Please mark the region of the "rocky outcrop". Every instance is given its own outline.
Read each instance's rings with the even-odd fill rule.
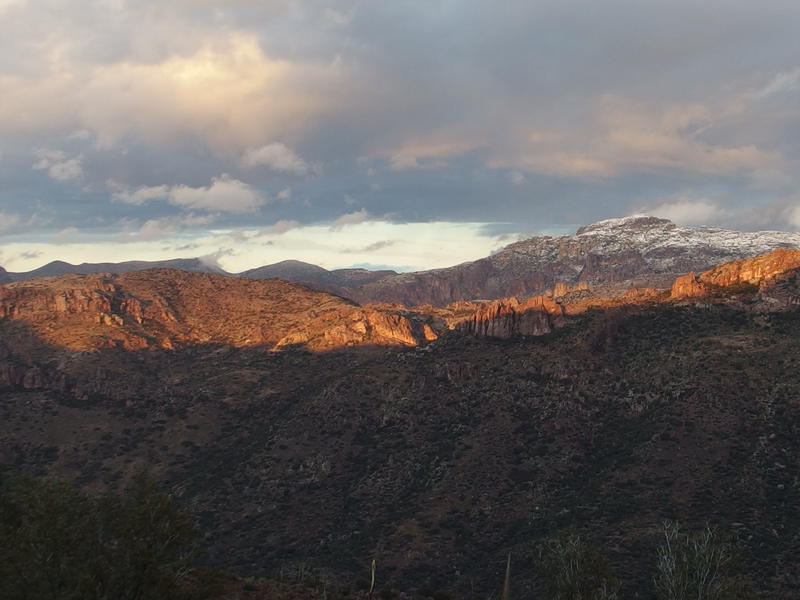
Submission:
[[[707,286],[700,282],[694,272],[690,272],[685,275],[676,278],[671,288],[670,297],[674,299],[690,298],[695,297],[702,297],[708,295],[708,290]]]
[[[777,249],[763,255],[748,259],[735,261],[717,266],[701,274],[699,280],[703,283],[719,286],[730,286],[740,284],[762,285],[790,270],[800,268],[800,251],[789,249]]]
[[[360,345],[389,345],[416,346],[426,341],[433,341],[439,337],[428,324],[415,322],[405,315],[367,308],[359,308],[342,311],[333,311],[313,319],[277,342],[275,350],[300,344],[312,350],[323,350]]]
[[[453,324],[455,329],[483,337],[509,338],[519,335],[539,336],[549,333],[555,325],[556,318],[562,315],[562,307],[547,296],[538,296],[521,303],[515,298],[479,303],[471,316],[458,321]]]
[[[702,273],[698,276],[691,272],[676,279],[671,288],[671,298],[675,299],[705,297],[719,293],[729,293],[733,291],[749,291],[742,286],[752,286],[751,292],[758,289],[763,292],[776,285],[779,280],[786,279],[787,274],[800,268],[800,251],[788,249],[777,249],[761,256],[724,263]],[[784,281],[782,289],[787,289],[787,285]]]
[[[392,310],[363,308],[345,299],[280,280],[259,281],[171,270],[154,270],[127,274],[77,275],[34,279],[0,286],[0,317],[24,324],[47,343],[72,350],[84,351],[107,347],[120,347],[128,349],[167,348],[206,343],[223,344],[236,347],[261,346],[268,348],[302,344],[316,351],[355,345],[414,345],[437,338],[434,329],[419,315],[404,315]]]

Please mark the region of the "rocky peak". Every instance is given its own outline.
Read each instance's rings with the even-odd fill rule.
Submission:
[[[582,227],[577,230],[576,235],[609,234],[620,235],[625,233],[626,231],[635,232],[658,230],[668,231],[676,228],[676,226],[671,220],[640,214],[619,218],[605,219]]]

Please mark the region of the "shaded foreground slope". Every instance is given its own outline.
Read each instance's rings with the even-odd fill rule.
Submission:
[[[401,587],[426,586],[494,591],[508,550],[517,557],[516,582],[535,578],[532,546],[543,537],[573,526],[609,551],[628,589],[646,596],[653,567],[639,558],[652,555],[660,520],[673,517],[697,527],[707,520],[737,532],[745,550],[745,569],[765,587],[788,596],[798,587],[796,558],[800,551],[800,312],[754,313],[737,304],[632,306],[580,315],[568,326],[544,337],[492,340],[451,333],[425,350],[376,348],[315,354],[305,352],[263,353],[254,349],[207,346],[134,352],[113,349],[70,355],[28,336],[28,344],[8,344],[10,332],[4,328],[0,353],[4,370],[35,363],[38,376],[5,385],[0,406],[0,461],[26,469],[61,474],[94,488],[117,487],[138,465],[149,464],[199,516],[215,561],[231,563],[244,573],[275,572],[300,566],[358,578],[374,555],[385,578]]]

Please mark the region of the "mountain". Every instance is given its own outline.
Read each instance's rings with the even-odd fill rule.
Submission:
[[[49,277],[68,274],[117,273],[124,273],[159,268],[168,268],[203,273],[227,274],[224,270],[210,263],[199,258],[191,258],[187,259],[173,259],[161,261],[127,261],[119,263],[83,263],[79,265],[75,265],[62,261],[53,261],[32,271],[7,274],[12,281],[17,281],[40,277]]]
[[[606,287],[609,294],[635,287],[665,287],[676,277],[689,271],[703,271],[719,263],[762,254],[776,248],[800,248],[800,233],[776,232],[735,232],[711,227],[693,228],[680,227],[665,219],[638,216],[602,221],[579,229],[574,236],[536,237],[509,245],[492,256],[448,268],[391,276],[350,289],[346,295],[360,302],[399,302],[409,306],[424,304],[442,305],[461,300],[494,299],[510,296],[525,298],[542,293],[560,283],[574,286],[580,283]]]
[[[328,270],[313,264],[295,260],[286,260],[281,262],[248,270],[238,274],[241,277],[253,279],[264,279],[276,277],[309,285],[314,288],[341,294],[347,296],[351,289],[389,277],[398,275],[395,271],[387,270],[372,271],[365,269],[356,268]]]
[[[0,285],[0,465],[68,478],[96,490],[117,489],[144,465],[196,514],[212,562],[230,564],[240,573],[305,574],[334,585],[365,578],[374,557],[382,585],[486,596],[499,588],[507,554],[514,556],[514,586],[538,591],[537,548],[548,537],[574,530],[604,550],[624,583],[623,597],[650,598],[660,522],[675,518],[691,531],[712,523],[736,534],[743,559],[738,571],[778,598],[792,598],[798,588],[796,558],[800,553],[800,312],[800,251],[780,250],[680,277],[662,289],[637,290],[602,298],[592,286],[564,286],[523,302],[513,298],[412,311],[357,304],[281,280],[258,281],[163,270],[109,276],[71,275]],[[440,337],[431,343],[380,345],[355,334],[370,332],[367,310],[438,330]],[[355,346],[325,344],[347,330]]]
[[[332,283],[331,272],[316,265],[296,260],[286,260],[280,262],[252,269],[239,273],[239,276],[256,280],[272,278],[280,278],[292,281],[296,281],[312,283]]]
[[[0,283],[4,283],[12,281],[12,279],[9,273],[2,267],[0,267]]]
[[[419,317],[415,320],[390,310],[363,308],[345,299],[278,279],[259,281],[174,270],[158,269],[120,274],[66,275],[53,278],[39,278],[0,285],[0,315],[16,326],[23,326],[45,343],[74,351],[91,351],[108,347],[135,349],[171,348],[208,343],[240,347],[251,346],[273,349],[300,344],[315,350],[357,345],[417,345],[420,341],[436,338],[433,332]]]
[[[427,304],[442,306],[455,302],[516,296],[522,299],[541,294],[559,284],[568,286],[589,285],[602,289],[607,296],[622,293],[627,289],[646,287],[667,288],[676,277],[690,271],[702,271],[720,263],[762,254],[776,248],[800,248],[800,232],[738,232],[710,227],[691,228],[678,226],[668,220],[644,215],[606,220],[582,227],[574,235],[557,237],[535,237],[511,244],[489,257],[446,268],[411,273],[369,272],[369,276],[345,277],[308,264],[289,261],[244,272],[240,276],[257,278],[277,276],[334,292],[362,303],[381,302],[417,306]]]
[[[759,255],[776,248],[800,248],[800,232],[738,232],[710,227],[691,228],[678,226],[665,219],[643,216],[606,220],[582,227],[574,235],[557,237],[543,236],[516,242],[488,257],[447,268],[400,274],[390,270],[342,269],[330,270],[297,260],[288,260],[244,271],[237,276],[249,279],[281,278],[348,298],[362,304],[373,303],[401,304],[407,307],[425,305],[444,306],[453,302],[516,297],[523,300],[561,285],[573,288],[583,285],[591,286],[607,296],[620,294],[631,288],[666,288],[677,277],[691,271],[700,272],[720,263]],[[138,261],[73,265],[58,260],[28,273],[0,273],[0,279],[18,280],[71,273],[122,273],[153,268],[172,268],[195,272],[228,274],[200,258],[152,262]]]

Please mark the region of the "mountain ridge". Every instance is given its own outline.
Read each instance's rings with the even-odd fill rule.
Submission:
[[[167,267],[253,279],[278,277],[349,298],[359,303],[397,303],[408,307],[428,304],[442,306],[459,301],[490,300],[515,296],[522,300],[541,294],[559,283],[571,286],[585,284],[603,288],[606,295],[620,294],[631,288],[666,288],[677,277],[686,273],[704,271],[719,263],[756,256],[777,248],[800,248],[800,233],[775,231],[739,232],[713,227],[682,227],[668,220],[644,215],[602,220],[579,228],[574,235],[534,237],[512,243],[490,256],[450,267],[400,274],[390,270],[342,269],[329,270],[299,260],[286,260],[232,274],[201,259],[178,259],[152,262],[136,261],[74,265],[57,261],[26,273],[0,273],[0,280],[24,280],[32,277],[67,273],[126,272],[156,267]]]

